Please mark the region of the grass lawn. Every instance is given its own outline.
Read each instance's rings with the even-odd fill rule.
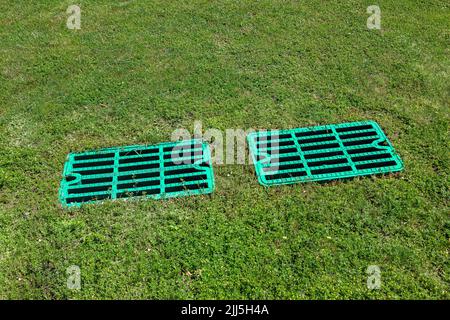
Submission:
[[[0,298],[125,299],[209,298],[250,299],[319,299],[450,298],[450,221],[449,217],[450,3],[444,0],[314,1],[249,0],[229,1],[93,1],[81,0],[81,30],[68,30],[66,9],[73,1],[37,1],[1,1],[0,6]],[[211,195],[159,201],[117,201],[70,210],[62,209],[58,201],[58,190],[65,157],[69,152],[116,146],[167,142],[175,128],[188,128],[192,133],[194,120],[201,120],[204,129],[251,128],[290,128],[370,119],[379,122],[406,164],[404,172],[393,176],[361,178],[322,184],[312,183],[264,188],[258,184],[252,165],[215,165],[216,191]],[[375,3],[381,7],[382,30],[368,30],[366,8]],[[66,269],[73,264],[81,267],[81,290],[68,290]],[[381,289],[368,290],[366,268],[377,264],[381,270]]]

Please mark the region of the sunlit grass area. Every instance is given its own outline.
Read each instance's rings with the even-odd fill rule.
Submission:
[[[66,9],[72,1],[4,1],[0,3],[0,298],[125,299],[343,299],[409,299],[426,298],[449,299],[449,198],[450,4],[446,1],[380,0],[381,30],[366,28],[368,1],[196,1],[77,1],[81,9],[81,30],[68,30]],[[114,201],[67,211],[58,203],[58,188],[66,155],[73,151],[169,141],[176,127],[192,131],[195,120],[201,121],[204,128],[280,129],[373,119],[379,123],[404,161],[405,171],[396,175],[266,188],[259,185],[251,165],[214,165],[216,191],[211,195],[162,200]],[[68,289],[66,269],[73,265],[81,267],[81,290]],[[366,269],[371,265],[380,266],[381,288],[368,290]]]

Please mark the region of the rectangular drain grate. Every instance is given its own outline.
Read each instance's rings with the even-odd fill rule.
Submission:
[[[253,132],[248,135],[247,139],[258,179],[261,184],[267,186],[281,184],[289,184],[298,182],[332,180],[341,178],[401,171],[403,167],[403,163],[384,133],[376,122],[370,121],[358,122],[302,128],[288,130],[266,131]]]
[[[111,199],[126,198],[143,196],[156,199],[190,195],[211,193],[214,188],[214,180],[209,145],[199,140],[190,140],[147,146],[131,146],[116,148],[111,148],[81,153],[70,153],[65,164],[59,194],[60,200],[63,206],[79,206],[83,203]]]

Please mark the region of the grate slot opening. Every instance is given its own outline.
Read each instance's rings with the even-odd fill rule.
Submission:
[[[341,167],[337,167],[327,168],[312,170],[311,169],[311,173],[316,175],[325,174],[336,173],[348,171],[352,171],[352,168],[349,166],[343,166]]]
[[[154,163],[152,164],[133,165],[131,166],[123,166],[119,167],[118,171],[120,172],[124,172],[141,170],[150,169],[154,169],[159,168],[159,163]]]
[[[300,147],[302,151],[306,151],[319,150],[325,149],[338,148],[339,146],[339,144],[337,143],[329,143],[331,144],[326,144],[307,146],[302,146]]]
[[[342,140],[365,137],[375,136],[378,134],[374,131],[371,131],[367,132],[361,132],[349,134],[343,135],[339,135]]]
[[[154,154],[158,154],[159,150],[158,148],[151,148],[149,149],[134,149],[120,152],[119,155],[121,157],[125,156],[142,155]]]
[[[348,160],[345,158],[338,158],[340,159],[336,159],[326,160],[320,161],[308,162],[308,166],[310,167],[314,167],[326,165],[331,165],[348,163]]]
[[[87,170],[76,170],[72,172],[75,173],[82,175],[93,175],[109,173],[113,173],[114,169],[112,168],[101,168],[103,169]]]
[[[346,146],[354,146],[359,145],[372,144],[378,138],[375,138],[371,139],[358,140],[352,141],[343,141],[343,145]]]
[[[295,145],[294,141],[290,140],[286,140],[288,141],[279,141],[267,143],[264,143],[259,145],[260,148],[275,147],[291,146]]]
[[[208,187],[208,184],[206,183],[200,183],[198,184],[193,184],[177,186],[166,187],[166,192],[175,192],[187,190],[194,190]]]
[[[90,168],[95,167],[110,166],[114,164],[114,161],[112,160],[110,161],[99,161],[93,162],[77,163],[73,164],[73,168]]]
[[[177,163],[172,160],[170,161],[165,161],[164,163],[164,167],[171,167],[185,165],[189,165],[198,164],[203,158],[201,155],[200,157],[188,158],[181,158],[177,159],[180,161],[181,159],[181,163]]]
[[[111,177],[101,177],[97,178],[89,178],[83,179],[81,180],[81,184],[96,184],[101,183],[112,182],[113,178]]]
[[[173,169],[165,171],[165,173],[167,176],[180,174],[191,173],[204,172],[201,170],[199,170],[195,168],[183,168],[181,169]]]
[[[159,157],[157,156],[147,156],[145,157],[141,157],[127,158],[119,159],[119,164],[137,163],[142,162],[155,161],[159,159]]]
[[[377,152],[383,149],[379,149],[372,147],[368,147],[370,148],[363,148],[353,149],[349,149],[348,148],[347,153],[351,155],[354,154],[364,153]]]
[[[306,171],[294,171],[296,172],[282,173],[274,174],[270,175],[266,175],[264,176],[266,180],[272,180],[287,179],[292,178],[305,176],[307,175]]]
[[[334,151],[332,152],[325,152],[306,154],[304,155],[305,159],[309,160],[310,159],[327,158],[327,157],[340,156],[345,154],[341,151]]]
[[[295,169],[299,169],[304,168],[304,165],[301,163],[294,163],[290,164],[286,164],[277,166],[273,166],[265,167],[263,169],[264,172],[279,171],[284,170]]]
[[[179,143],[175,145],[168,147],[164,147],[163,150],[164,153],[169,152],[174,152],[178,153],[187,152],[192,149],[201,149],[203,145],[199,144],[185,144]]]
[[[343,132],[347,132],[361,130],[366,130],[373,129],[373,126],[371,125],[357,125],[359,126],[341,127],[337,127],[335,130],[340,133]]]
[[[146,180],[148,181],[144,181],[127,183],[118,184],[117,187],[119,189],[127,189],[144,187],[151,186],[155,186],[160,184],[160,181],[158,180]]]
[[[164,156],[164,160],[169,159],[175,160],[180,159],[187,157],[194,157],[201,156],[203,155],[203,151],[201,150],[193,152],[189,150],[185,151],[182,151],[174,153],[165,154]]]
[[[108,199],[111,199],[111,195],[107,194],[103,195],[87,196],[78,197],[75,197],[67,198],[66,201],[67,204],[76,203],[82,203],[84,202]]]
[[[300,161],[302,157],[298,156],[293,155],[295,156],[290,156],[274,158],[271,158],[269,163],[272,164],[282,163],[285,162]]]
[[[142,196],[159,194],[160,193],[160,189],[158,188],[154,188],[156,189],[149,189],[136,191],[124,192],[117,193],[116,197],[119,198],[125,198]]]
[[[300,144],[316,143],[330,141],[336,141],[336,138],[333,136],[326,136],[328,137],[323,137],[308,139],[299,139],[298,142]]]
[[[269,149],[261,151],[264,152],[270,155],[275,154],[282,154],[293,153],[297,152],[297,149],[295,148],[287,148],[281,149],[275,148],[277,149]]]
[[[114,157],[114,153],[107,153],[103,154],[95,154],[79,155],[74,157],[74,160],[78,161],[85,160],[92,160],[101,159],[110,158]]]
[[[181,183],[185,182],[194,181],[199,181],[206,180],[207,178],[207,176],[203,174],[201,175],[189,176],[173,178],[165,179],[165,184]]]
[[[332,130],[330,129],[324,129],[322,130],[316,130],[300,132],[296,132],[295,135],[298,138],[302,137],[306,137],[318,135],[331,134],[332,132]]]
[[[131,180],[135,180],[148,178],[159,177],[160,175],[159,171],[154,172],[144,173],[143,173],[127,175],[122,175],[118,176],[118,181]]]
[[[381,154],[367,155],[355,157],[351,157],[352,161],[356,162],[363,161],[376,160],[381,159],[392,158],[392,155],[388,153],[383,153]]]
[[[111,188],[110,184],[105,186],[98,186],[88,187],[76,188],[72,188],[68,189],[68,194],[79,194],[88,193],[105,191],[109,191]]]
[[[275,135],[277,134],[273,134],[271,135],[256,137],[255,141],[257,144],[265,141],[269,141],[274,139],[277,140],[292,138],[290,134],[283,134]]]
[[[66,182],[70,182],[76,180],[76,177],[74,176],[66,176],[65,179]]]
[[[394,166],[398,164],[394,161],[386,161],[384,162],[379,162],[371,163],[356,165],[356,168],[359,169],[363,170],[366,169],[371,169],[376,168]]]

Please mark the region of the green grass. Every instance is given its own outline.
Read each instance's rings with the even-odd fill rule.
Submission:
[[[2,1],[0,10],[0,298],[61,298],[65,299],[146,298],[202,298],[294,299],[353,298],[450,299],[449,246],[450,237],[449,196],[450,6],[447,1],[379,0],[382,13],[382,30],[367,30],[366,25],[368,1],[155,1],[78,1],[82,9],[82,30],[76,31],[66,29],[66,9],[73,1],[44,1],[34,2]],[[216,192],[212,195],[157,201],[112,202],[86,206],[79,210],[63,210],[58,202],[58,189],[66,153],[97,148],[168,141],[174,128],[192,128],[194,120],[202,120],[204,128],[287,128],[362,120],[373,119],[382,126],[405,163],[405,172],[395,176],[358,179],[321,184],[314,183],[265,188],[258,185],[252,166],[215,166]],[[82,289],[77,292],[66,288],[66,268],[73,264],[81,267]],[[379,264],[382,274],[380,290],[367,290],[367,266]]]

